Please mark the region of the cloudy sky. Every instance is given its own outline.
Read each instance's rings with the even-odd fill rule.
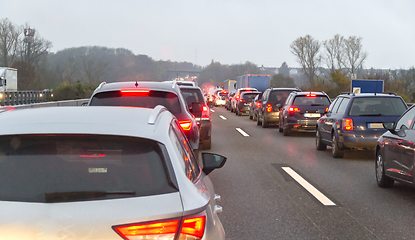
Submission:
[[[290,44],[297,38],[308,34],[317,40],[322,41],[332,38],[336,33],[345,37],[358,36],[363,37],[363,49],[369,54],[364,66],[384,69],[409,68],[415,66],[415,0],[350,0],[346,1],[330,0],[165,0],[75,0],[68,1],[46,0],[1,0],[2,9],[0,18],[7,18],[14,23],[21,25],[27,23],[44,38],[52,42],[54,52],[73,47],[88,46],[101,46],[113,48],[126,48],[137,54],[144,54],[156,60],[187,61],[206,67],[212,60],[225,64],[236,64],[248,61],[267,67],[279,67],[285,61],[291,68],[300,66],[290,50]]]

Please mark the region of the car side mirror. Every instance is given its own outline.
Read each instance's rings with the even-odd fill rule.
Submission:
[[[383,127],[387,130],[391,132],[393,134],[397,134],[397,132],[395,130],[395,122],[385,122],[387,123],[382,123]]]
[[[189,110],[190,110],[190,112],[194,114],[201,113],[202,111],[202,104],[197,102],[193,102]]]
[[[203,152],[201,154],[203,166],[203,170],[202,171],[207,175],[215,169],[217,169],[223,167],[226,162],[227,158],[218,154],[212,153]]]

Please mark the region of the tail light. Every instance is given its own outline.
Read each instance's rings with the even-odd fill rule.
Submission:
[[[134,89],[130,90],[122,90],[120,91],[122,96],[148,96],[150,91],[151,90],[145,89]]]
[[[354,127],[353,126],[353,120],[349,118],[346,118],[342,119],[342,129],[345,130],[349,131],[353,131]]]
[[[188,131],[190,130],[192,126],[192,122],[189,120],[182,120],[184,121],[179,121],[179,123],[181,127],[184,131]]]
[[[293,115],[297,112],[300,112],[302,110],[297,107],[289,107],[288,109],[289,115]]]
[[[306,97],[316,97],[316,94],[307,94]]]
[[[239,99],[239,95],[236,95],[235,98],[238,102]]]
[[[220,99],[220,97],[216,95],[216,98],[219,99]]]
[[[271,104],[267,104],[266,109],[267,112],[272,112],[273,111],[272,106]]]
[[[242,102],[246,102],[246,100],[241,99],[238,101]]]
[[[210,120],[210,115],[209,106],[208,108],[205,104],[203,107],[202,105],[202,117],[201,115],[202,120]]]
[[[196,217],[186,218],[182,221],[178,219],[176,220],[162,221],[147,223],[142,223],[119,226],[114,226],[113,228],[122,238],[130,240],[141,239],[153,240],[158,239],[172,239],[195,240],[199,240],[204,236],[205,227],[206,215]],[[181,235],[177,238],[176,235],[180,235]],[[182,223],[180,228],[180,223]]]
[[[328,109],[330,108],[326,107],[325,110],[325,112],[328,112]]]
[[[256,105],[258,108],[261,106],[261,102],[257,102]]]

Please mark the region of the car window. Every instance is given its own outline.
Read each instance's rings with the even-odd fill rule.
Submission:
[[[81,201],[134,197],[170,193],[177,190],[169,184],[169,176],[166,171],[166,161],[162,152],[163,145],[150,139],[102,135],[16,135],[12,136],[1,136],[0,141],[0,201],[46,202],[58,202]],[[126,194],[114,194],[121,191]]]
[[[195,158],[191,147],[187,139],[183,133],[178,125],[177,121],[173,121],[172,127],[170,131],[170,138],[175,146],[176,153],[181,161],[182,166],[185,173],[189,180],[194,181],[198,178],[201,172],[198,164]]]
[[[303,105],[308,106],[316,106],[329,105],[330,103],[330,101],[328,97],[324,96],[306,96],[302,95],[300,96],[296,96],[294,100],[293,105],[299,106]]]
[[[182,95],[186,102],[189,107],[192,106],[192,103],[197,102],[203,104],[204,104],[204,99],[202,94],[200,90],[198,89],[186,88],[182,88],[181,91]]]
[[[285,102],[287,98],[292,91],[291,90],[281,91],[283,90],[278,90],[276,91],[272,91],[270,92],[268,101],[277,103],[281,103],[281,104]]]
[[[346,110],[346,108],[347,108],[350,101],[350,99],[348,98],[343,98],[343,100],[340,104],[338,108],[337,113],[344,114]]]
[[[415,117],[415,108],[412,108],[403,115],[401,117],[396,124],[395,129],[398,130],[403,130],[408,129],[411,127],[413,120]],[[412,125],[412,129],[414,128]]]
[[[405,112],[407,108],[404,102],[400,98],[396,97],[360,97],[358,98],[354,98],[353,103],[352,101],[351,109],[349,114],[352,116],[372,115],[391,116],[400,116]]]
[[[138,107],[153,108],[158,105],[162,105],[166,107],[171,113],[176,114],[180,113],[181,109],[180,102],[178,97],[175,93],[171,92],[159,91],[155,91],[132,93],[123,93],[120,91],[109,91],[95,94],[91,99],[90,106],[131,106]]]
[[[337,111],[338,107],[343,99],[343,97],[340,97],[336,98],[334,102],[329,106],[329,110],[328,111],[334,114],[338,112]]]
[[[259,94],[257,93],[246,93],[244,94],[243,94],[241,98],[245,100],[252,100]]]

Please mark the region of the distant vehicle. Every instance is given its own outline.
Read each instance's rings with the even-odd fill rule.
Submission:
[[[330,105],[326,114],[319,119],[317,123],[316,140],[316,146],[317,150],[325,150],[327,145],[331,146],[332,150],[332,156],[335,158],[342,158],[345,150],[351,149],[358,150],[374,150],[377,140],[386,130],[382,124],[388,122],[394,122],[405,112],[408,107],[401,97],[393,93],[387,94],[373,94],[369,93],[363,94],[346,93],[338,96]]]
[[[251,91],[247,91],[241,93],[239,101],[237,102],[235,114],[239,116],[240,116],[243,114],[249,113],[250,105],[254,98],[262,93],[260,92]]]
[[[181,92],[189,108],[190,112],[194,115],[199,127],[200,139],[200,144],[199,149],[211,149],[211,136],[212,122],[210,109],[207,105],[203,96],[202,91],[199,87],[187,86],[180,86]]]
[[[240,99],[240,95],[244,92],[250,91],[254,92],[258,92],[258,90],[254,88],[240,88],[242,89],[238,89],[234,97],[232,98],[231,103],[230,111],[232,112],[236,112],[237,104],[238,104]]]
[[[0,92],[13,91],[17,91],[17,69],[5,67],[0,67]]]
[[[0,204],[2,221],[0,231],[0,239],[60,239],[68,237],[72,239],[178,239],[225,240],[225,233],[217,214],[221,211],[221,207],[216,205],[216,198],[213,186],[207,174],[225,164],[227,158],[213,153],[202,153],[203,169],[197,162],[190,145],[181,128],[178,120],[164,106],[157,106],[153,109],[118,107],[59,107],[37,108],[9,111],[1,113],[0,124],[7,124],[7,129],[3,129],[0,134]]]
[[[252,101],[250,104],[249,113],[249,119],[251,119],[255,121],[257,121],[258,111],[258,109],[261,104],[261,99],[263,94],[262,92],[256,96]]]
[[[326,113],[331,102],[330,98],[326,93],[322,92],[292,92],[288,97],[284,105],[280,110],[279,115],[279,131],[283,132],[284,136],[288,136],[293,131],[302,132],[311,131],[315,131],[317,122],[320,117]]]
[[[215,91],[214,98],[214,106],[224,106],[225,104],[227,94],[228,96],[228,91],[226,90],[217,90],[219,91]]]
[[[237,88],[236,87],[236,82],[238,81],[234,80],[228,80],[230,79],[224,81],[224,86],[223,88],[229,92],[236,92]]]
[[[230,112],[231,108],[231,105],[232,99],[235,95],[236,93],[234,92],[232,93],[228,93],[228,94],[225,98],[225,106],[224,104],[225,109],[229,110]]]
[[[175,82],[177,85],[182,86],[197,86],[197,84],[195,82],[191,81],[172,81]]]
[[[248,75],[244,75],[237,77],[237,82],[236,87],[237,89],[244,88],[254,88],[261,92],[263,92],[268,88],[270,87],[270,76],[268,75],[254,74],[246,74]]]
[[[257,125],[262,125],[263,128],[267,128],[270,124],[279,125],[279,110],[284,104],[287,98],[291,92],[296,91],[302,91],[297,88],[267,88],[261,97],[261,102],[258,106],[257,113]]]
[[[387,131],[380,136],[376,144],[375,157],[376,179],[378,186],[386,188],[387,187],[392,187],[395,181],[411,185],[413,188],[415,183],[414,178],[415,174],[413,166],[414,166],[415,146],[415,129],[414,125],[415,119],[415,104],[409,109],[395,122],[387,123],[382,124]]]
[[[102,83],[96,88],[89,101],[88,106],[128,106],[148,108],[153,108],[158,105],[164,106],[178,119],[184,133],[191,143],[194,150],[198,157],[199,137],[199,132],[197,122],[188,109],[185,101],[181,93],[179,86],[174,82],[169,81],[165,82],[140,82],[130,81],[128,82],[124,82]]]

